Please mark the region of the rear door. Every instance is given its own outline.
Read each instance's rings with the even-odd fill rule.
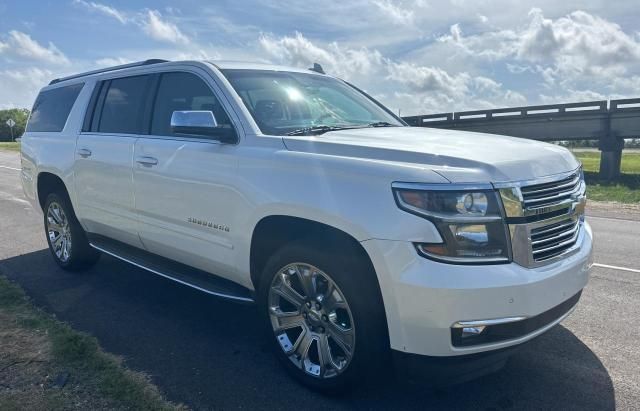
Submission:
[[[224,144],[209,137],[193,135],[186,136],[173,133],[169,124],[173,111],[192,110],[212,111],[219,125],[233,125],[230,118],[213,89],[205,72],[174,71],[161,74],[158,83],[149,134],[138,139],[135,146],[134,161],[134,187],[139,223],[139,234],[147,250],[160,255],[236,281],[235,274],[233,232],[235,219],[239,218],[238,204],[242,202],[241,195],[237,189],[238,145]]]
[[[78,213],[86,229],[90,232],[100,234],[135,246],[142,247],[137,231],[137,220],[134,203],[133,176],[133,158],[135,141],[143,131],[148,120],[148,106],[149,92],[154,77],[150,75],[140,75],[102,81],[96,86],[82,132],[78,139],[76,148],[75,181],[78,205]]]

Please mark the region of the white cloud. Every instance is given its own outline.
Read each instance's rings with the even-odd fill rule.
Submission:
[[[436,67],[419,66],[412,63],[402,62],[400,63],[390,63],[387,79],[393,80],[406,85],[417,91],[426,91],[440,93],[452,97],[463,97],[468,91],[468,84],[471,78],[467,73],[452,75],[441,69]]]
[[[16,30],[12,30],[8,34],[6,42],[0,42],[0,53],[6,53],[15,56],[38,61],[55,64],[68,64],[70,60],[50,41],[48,47],[42,45],[25,33]]]
[[[372,2],[386,15],[392,23],[403,25],[408,25],[413,23],[414,19],[414,11],[405,7],[396,5],[391,2],[391,0],[376,0]]]
[[[74,0],[74,4],[79,4],[85,7],[90,10],[98,12],[109,17],[113,18],[117,20],[123,24],[127,23],[128,19],[124,13],[113,7],[100,3],[93,2],[89,2],[82,0]]]
[[[517,29],[504,29],[485,32],[463,38],[459,25],[451,25],[451,34],[439,37],[439,41],[463,51],[473,58],[488,58],[493,60],[508,59],[533,63],[545,67],[552,67],[560,75],[568,76],[585,75],[625,74],[630,67],[640,65],[640,40],[624,32],[619,25],[583,11],[575,11],[555,20],[546,18],[541,10],[534,8],[529,13],[530,20],[527,26]]]
[[[294,35],[277,38],[267,35],[260,36],[260,43],[269,60],[277,63],[306,68],[317,62],[321,63],[329,74],[357,82],[359,86],[372,92],[396,111],[400,107],[404,114],[415,114],[428,111],[468,109],[475,108],[479,105],[484,108],[508,104],[523,105],[526,100],[522,94],[503,88],[502,84],[485,76],[474,76],[465,72],[451,73],[434,66],[419,65],[406,61],[397,61],[385,56],[377,50],[370,50],[366,48],[353,48],[334,42],[327,44],[316,44],[299,33]]]
[[[161,13],[156,10],[147,10],[146,19],[143,23],[143,29],[149,36],[157,40],[177,44],[186,44],[190,41],[187,36],[183,34],[177,26],[169,21],[163,20]]]
[[[53,73],[49,70],[36,67],[30,67],[19,70],[4,70],[0,71],[0,90],[2,90],[2,98],[0,101],[0,109],[17,108],[31,107],[40,88],[47,84],[53,77]]]
[[[318,5],[304,0],[287,1],[286,14],[281,14],[282,4],[269,0],[258,0],[249,5],[206,5],[133,9],[129,6],[113,6],[109,0],[71,0],[74,6],[89,17],[77,27],[83,34],[82,39],[65,36],[65,43],[53,45],[42,31],[44,26],[35,16],[40,31],[27,30],[0,33],[0,101],[16,103],[15,96],[22,96],[24,105],[30,105],[33,99],[14,87],[7,98],[10,82],[25,85],[14,77],[35,67],[62,76],[64,70],[80,71],[150,58],[256,60],[305,67],[319,61],[328,73],[352,81],[394,109],[402,108],[403,114],[509,106],[599,98],[633,97],[640,94],[640,27],[633,17],[637,11],[633,2],[592,2],[537,0],[532,10],[532,1],[492,0],[445,0],[438,2],[423,0],[323,0],[322,7],[332,13],[317,13]],[[97,15],[106,26],[100,29],[120,39],[131,37],[131,43],[118,44],[96,37],[92,26]],[[78,50],[72,63],[56,45]],[[97,45],[90,49],[78,47],[79,40]],[[31,72],[45,83],[54,75],[43,78]],[[16,16],[15,22],[23,21],[24,17]],[[244,13],[249,6],[253,13]]]
[[[134,61],[123,57],[107,57],[109,58],[104,58],[98,59],[95,61],[95,65],[99,67],[109,67],[119,65],[121,65],[133,62]]]
[[[326,71],[346,79],[352,79],[357,76],[365,76],[372,75],[383,63],[382,55],[377,51],[364,48],[353,48],[343,47],[336,42],[331,43],[323,47],[315,45],[298,32],[291,36],[284,36],[278,39],[268,35],[260,35],[259,42],[268,59],[277,63],[307,68],[312,66],[316,62],[321,64]]]

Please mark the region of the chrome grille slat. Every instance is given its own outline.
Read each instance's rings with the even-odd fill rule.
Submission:
[[[551,257],[545,256],[541,258],[535,258],[535,255],[555,250],[564,251],[575,243],[575,241],[577,238],[578,232],[576,232],[572,238],[566,241],[560,243],[553,246],[538,250],[533,252],[535,261],[541,261]],[[562,248],[562,250],[558,249]]]
[[[535,232],[536,236],[542,236],[550,232],[562,229],[567,227],[572,226],[575,224],[573,221],[568,221],[565,223],[564,221],[563,223],[551,224],[548,226],[542,228],[538,228]]]
[[[569,183],[556,185],[552,187],[534,190],[530,190],[525,187],[523,190],[523,194],[526,194],[528,196],[532,196],[539,195],[548,191],[552,191],[559,190],[563,189],[567,187],[574,187],[580,182],[579,175],[576,175]]]
[[[536,241],[532,241],[532,245],[534,249],[538,246],[542,244],[551,243],[556,242],[567,237],[573,236],[577,232],[578,228],[578,224],[577,224],[571,228],[570,231],[564,231],[554,234],[556,235],[546,237]]]
[[[542,208],[555,205],[564,200],[569,199],[581,190],[582,184],[580,173],[575,172],[568,177],[552,182],[521,187],[521,192],[523,204],[526,209]]]
[[[536,262],[544,261],[558,256],[564,253],[570,249],[575,245],[579,235],[581,225],[579,219],[574,220],[570,219],[531,230],[531,243],[533,260]]]
[[[530,198],[523,193],[523,196],[525,204],[537,203],[544,202],[550,202],[551,200],[555,200],[563,198],[567,198],[571,196],[575,192],[578,190],[579,184],[574,185],[576,186],[571,187],[571,191],[563,191],[544,197],[540,197]]]

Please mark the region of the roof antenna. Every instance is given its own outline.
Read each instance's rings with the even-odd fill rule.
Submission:
[[[326,74],[322,67],[319,63],[314,63],[312,68],[309,68],[309,70],[322,74]]]

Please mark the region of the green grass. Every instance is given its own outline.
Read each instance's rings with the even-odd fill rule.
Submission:
[[[619,178],[614,181],[610,182],[600,179],[598,173],[600,165],[600,151],[582,151],[580,152],[573,152],[582,163],[585,171],[585,177],[587,184],[587,194],[589,199],[597,201],[614,201],[623,203],[640,204],[640,153],[623,153],[621,165],[622,173]]]
[[[56,404],[55,408],[75,408],[73,393],[79,390],[90,397],[98,407],[108,404],[109,408],[145,410],[170,410],[183,409],[164,400],[155,386],[144,375],[125,369],[118,358],[102,351],[96,339],[90,335],[76,331],[43,311],[33,306],[20,287],[0,275],[0,316],[13,320],[0,322],[0,334],[44,335],[47,341],[46,346],[50,348],[51,357],[48,371],[55,373],[63,370],[71,374],[71,380],[64,389],[33,387],[34,392],[21,392],[12,396],[0,396],[0,409],[22,408],[34,398],[40,398],[33,406],[49,408],[48,404]],[[0,359],[3,359],[3,347],[0,347]]]
[[[20,143],[18,142],[0,142],[0,150],[20,151]]]

